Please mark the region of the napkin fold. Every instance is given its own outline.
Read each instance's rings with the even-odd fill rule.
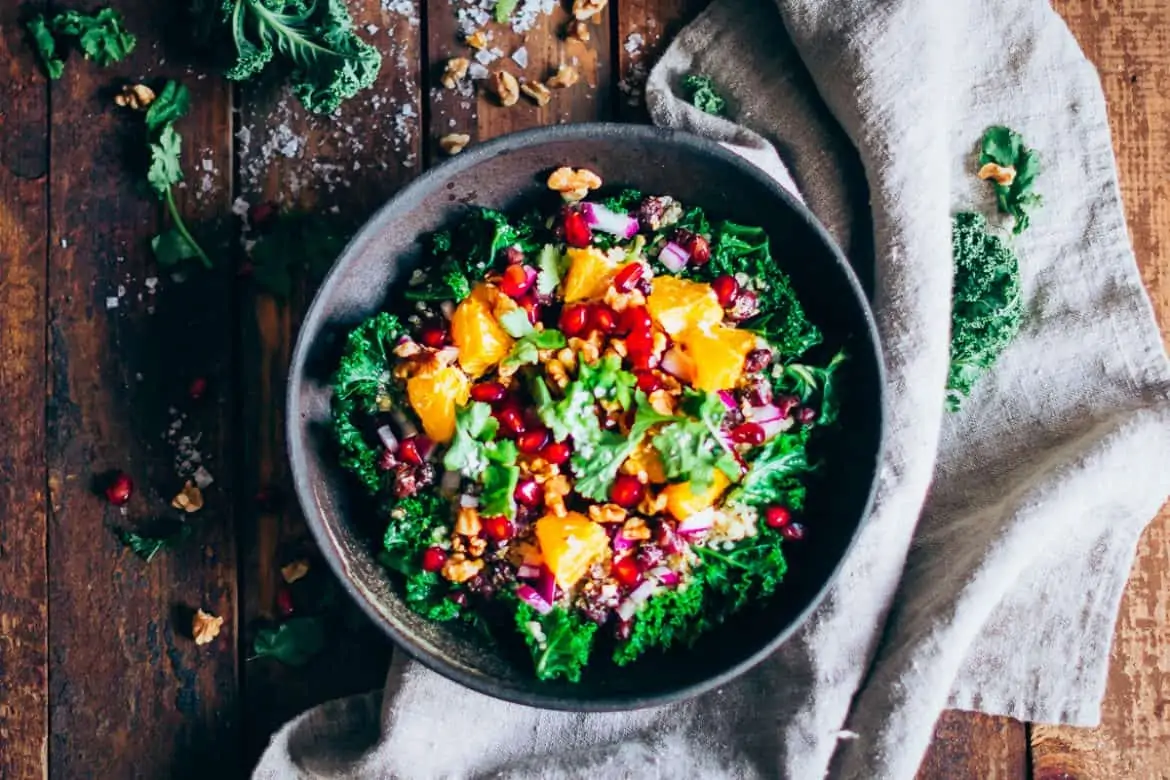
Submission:
[[[1138,536],[1170,492],[1170,367],[1128,242],[1104,102],[1095,71],[1046,0],[777,0],[719,0],[678,36],[651,73],[645,94],[654,122],[699,133],[726,143],[796,190],[848,251],[862,279],[869,282],[888,367],[888,442],[874,510],[834,587],[806,626],[772,658],[718,691],[682,704],[630,713],[580,714],[544,711],[497,701],[462,688],[397,655],[383,691],[326,704],[297,718],[276,734],[254,777],[440,778],[781,777],[910,778],[927,748],[938,713],[949,706],[1040,721],[1089,725],[1098,722],[1114,623]],[[942,412],[948,364],[951,280],[950,214],[961,209],[995,213],[988,186],[973,177],[979,137],[990,124],[1009,124],[1041,153],[1044,206],[1018,243],[1026,313],[1023,331],[956,414]],[[691,71],[711,76],[729,100],[729,120],[702,114],[680,97],[680,78]]]

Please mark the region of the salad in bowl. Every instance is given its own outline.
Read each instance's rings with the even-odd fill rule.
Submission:
[[[838,419],[837,376],[850,362],[807,317],[763,229],[709,216],[669,195],[625,190],[602,197],[600,177],[587,169],[559,168],[548,175],[549,208],[515,215],[477,207],[454,225],[427,236],[422,267],[392,295],[391,306],[349,330],[333,381],[332,421],[341,463],[373,496],[385,531],[379,560],[398,575],[406,604],[433,621],[465,621],[493,632],[518,632],[531,653],[535,676],[574,682],[599,655],[624,666],[649,653],[687,645],[747,605],[775,596],[804,537],[818,533],[816,519],[803,514],[809,481],[820,464],[808,447]]]

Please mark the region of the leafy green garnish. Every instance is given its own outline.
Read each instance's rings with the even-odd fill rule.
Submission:
[[[660,455],[667,478],[672,481],[690,481],[697,491],[707,490],[714,482],[715,469],[722,471],[729,480],[736,481],[741,477],[741,471],[738,462],[720,435],[719,430],[727,409],[717,394],[687,390],[682,406],[688,417],[666,426],[653,438],[652,443]]]
[[[497,0],[494,10],[494,18],[497,23],[504,23],[508,21],[518,5],[519,0]]]
[[[292,89],[309,111],[331,115],[345,101],[373,84],[380,70],[382,57],[375,48],[358,37],[344,0],[222,0],[222,18],[230,28],[236,52],[236,62],[225,74],[230,80],[246,80],[260,73],[279,53],[293,69],[291,77]]]
[[[261,658],[272,658],[287,665],[296,667],[303,666],[324,648],[326,639],[323,621],[316,617],[299,617],[292,618],[276,627],[262,629],[257,632],[253,645],[253,654],[249,660]]]
[[[390,521],[383,539],[384,553],[379,557],[383,565],[405,576],[405,596],[407,604],[412,610],[433,620],[449,620],[461,614],[461,606],[446,597],[450,590],[448,583],[437,572],[427,572],[421,568],[421,559],[426,549],[436,543],[436,536],[445,536],[447,523],[452,510],[450,501],[433,488],[395,502],[389,513]]]
[[[678,418],[661,414],[650,405],[646,396],[642,391],[637,391],[635,400],[637,408],[633,425],[627,435],[595,428],[587,441],[575,439],[576,448],[572,460],[573,471],[577,478],[574,487],[576,493],[595,501],[607,501],[610,489],[622,464],[633,454],[651,428],[657,424],[672,422]]]
[[[996,195],[999,210],[1014,217],[1013,232],[1018,235],[1029,227],[1031,214],[1042,204],[1042,197],[1035,190],[1035,180],[1040,171],[1040,158],[1036,151],[1024,145],[1022,135],[1004,126],[993,126],[986,130],[981,142],[980,167],[992,163],[1001,167],[1014,169],[1016,175],[1010,185],[1001,184],[992,180]]]
[[[817,424],[826,425],[836,420],[839,405],[836,396],[836,377],[839,370],[846,361],[848,356],[843,350],[834,355],[824,367],[801,363],[791,363],[783,367],[775,385],[776,392],[795,394],[805,406],[819,402],[820,412],[817,419]]]
[[[537,258],[538,275],[536,283],[537,293],[543,296],[553,295],[559,286],[563,277],[565,261],[560,251],[552,244],[546,244],[541,249]]]
[[[26,25],[29,35],[35,46],[41,61],[49,78],[55,80],[60,78],[64,71],[64,62],[58,54],[55,40],[49,26],[43,15],[38,14],[28,20]]]
[[[501,316],[499,320],[502,327],[517,339],[509,353],[501,362],[501,366],[510,368],[539,363],[539,352],[543,350],[560,349],[566,346],[567,342],[563,334],[555,329],[536,330],[529,322],[527,312],[521,308]]]
[[[683,86],[687,93],[690,101],[694,106],[703,112],[717,116],[724,116],[726,109],[726,101],[718,92],[710,77],[692,74],[683,78]]]
[[[211,260],[190,233],[175,202],[173,189],[183,178],[180,159],[182,138],[174,128],[174,123],[187,112],[189,105],[189,94],[186,87],[170,80],[153,102],[145,117],[148,130],[150,161],[147,176],[148,183],[165,205],[173,225],[172,229],[152,238],[152,247],[159,263],[164,266],[171,266],[183,260],[198,258],[207,269],[212,267]]]
[[[480,497],[480,511],[483,516],[503,516],[509,519],[514,519],[516,512],[514,493],[519,481],[519,468],[515,466],[515,450],[512,442],[501,442],[500,445],[511,446],[511,463],[507,462],[508,449],[489,451],[501,459],[492,463],[484,470],[482,478],[483,490]]]
[[[456,411],[456,428],[454,437],[444,457],[444,466],[447,470],[460,472],[466,477],[477,478],[488,465],[487,444],[495,435],[498,428],[498,421],[494,418],[489,403],[473,402]]]
[[[155,555],[164,550],[176,547],[192,535],[192,529],[189,524],[181,523],[166,531],[153,533],[138,532],[123,528],[114,528],[113,532],[121,543],[144,561],[149,563]]]
[[[518,601],[515,616],[516,626],[524,638],[532,654],[537,677],[541,680],[551,680],[562,678],[574,683],[579,681],[582,669],[586,666],[590,654],[597,625],[575,612],[570,613],[558,606],[545,615],[541,615],[526,604]]]
[[[947,402],[948,410],[957,410],[976,382],[995,362],[998,357],[1019,332],[1023,316],[1018,259],[1011,247],[999,236],[989,231],[986,218],[976,213],[961,213],[954,216],[952,228],[952,245],[954,272],[950,359]]]
[[[725,503],[761,507],[779,504],[795,510],[803,506],[805,488],[797,477],[811,470],[806,449],[810,428],[802,426],[796,430],[777,434],[761,446],[750,451],[748,455],[748,470],[740,483],[726,496]]]

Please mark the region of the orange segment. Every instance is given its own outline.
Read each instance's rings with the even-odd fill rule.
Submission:
[[[756,345],[756,336],[750,332],[718,325],[707,330],[692,328],[681,333],[678,338],[694,368],[691,381],[696,388],[706,391],[714,391],[733,388],[741,377],[746,356]]]
[[[719,498],[730,484],[730,480],[720,470],[715,470],[713,482],[707,490],[693,493],[690,482],[671,484],[664,489],[662,494],[666,496],[666,508],[674,518],[681,521],[714,505]]]
[[[456,408],[468,402],[470,383],[466,375],[458,368],[449,365],[407,379],[407,396],[411,406],[419,417],[427,436],[436,442],[443,443],[450,441],[454,434],[456,425],[455,418]]]
[[[548,514],[536,521],[535,532],[544,562],[562,588],[569,588],[584,576],[589,566],[604,556],[609,546],[609,538],[604,529],[580,513],[568,512],[564,517]]]
[[[652,280],[652,291],[647,301],[647,307],[653,319],[671,336],[691,328],[707,328],[722,321],[723,311],[710,285],[665,275],[656,277]]]
[[[491,288],[481,283],[473,291],[471,295],[463,300],[456,309],[451,321],[451,334],[454,345],[458,348],[460,365],[471,377],[478,377],[507,356],[513,344],[513,340],[501,327],[493,314],[496,296]]]
[[[617,267],[601,250],[591,248],[569,248],[566,253],[570,266],[564,284],[564,299],[566,303],[582,300],[602,297],[612,282]]]

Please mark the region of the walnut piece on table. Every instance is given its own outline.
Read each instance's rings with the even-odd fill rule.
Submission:
[[[1001,186],[1009,186],[1013,183],[1017,173],[1015,168],[1010,166],[1001,166],[995,163],[989,162],[982,166],[978,173],[978,177],[983,180],[991,179]]]
[[[192,623],[192,636],[196,645],[202,646],[211,643],[219,634],[225,618],[204,611],[200,607],[194,615]]]
[[[297,559],[281,567],[281,574],[283,579],[286,583],[291,584],[301,579],[308,574],[310,567],[309,562],[305,559]]]
[[[136,110],[144,111],[154,102],[156,95],[152,89],[144,84],[125,85],[114,99],[116,105]]]
[[[451,89],[455,89],[459,81],[466,77],[470,66],[470,62],[467,58],[461,57],[456,57],[448,60],[446,66],[445,71],[440,80],[444,87]]]
[[[599,15],[607,6],[608,0],[574,0],[572,8],[572,12],[575,19],[579,21],[587,21]]]
[[[571,87],[579,81],[579,73],[576,68],[566,64],[561,64],[555,74],[547,80],[547,86],[556,89],[561,89]]]
[[[195,485],[193,481],[188,480],[178,494],[173,498],[171,503],[172,507],[190,513],[198,511],[204,506],[204,501],[201,490]]]
[[[510,73],[506,71],[496,71],[493,75],[493,79],[492,83],[493,89],[501,105],[505,107],[509,107],[515,105],[519,98],[519,85],[517,79]]]
[[[449,156],[453,156],[460,153],[470,142],[470,134],[453,133],[444,136],[439,139],[439,145],[443,152]]]
[[[544,106],[548,104],[551,98],[551,92],[543,83],[537,81],[533,82],[526,82],[520,86],[520,90],[538,106]]]

